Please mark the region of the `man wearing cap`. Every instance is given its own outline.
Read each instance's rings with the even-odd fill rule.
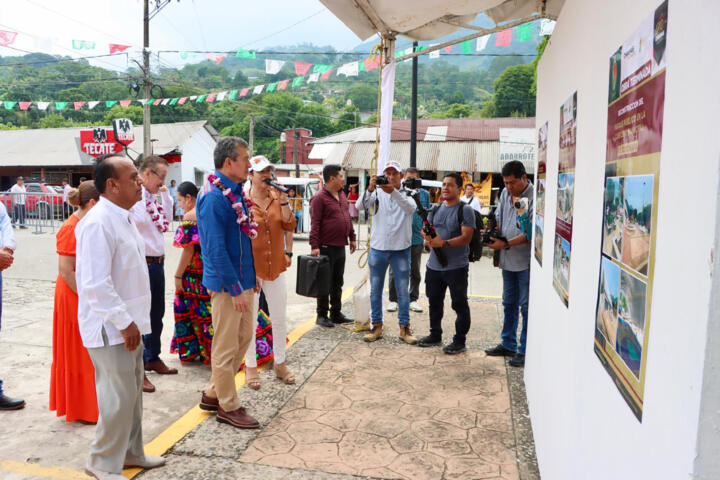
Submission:
[[[384,164],[383,173],[388,182],[379,184],[377,176],[372,176],[367,189],[358,200],[356,205],[359,210],[369,211],[373,216],[372,231],[368,264],[370,269],[371,291],[371,313],[372,331],[364,337],[367,342],[377,341],[383,335],[382,300],[385,276],[388,266],[393,269],[399,312],[400,339],[410,344],[418,343],[411,333],[409,322],[409,292],[408,287],[410,272],[410,252],[412,233],[412,220],[416,207],[413,199],[401,190],[402,168],[397,161],[389,161]]]
[[[10,189],[11,198],[13,206],[13,215],[12,222],[13,228],[17,222],[22,230],[23,229],[27,228],[25,224],[26,206],[26,188],[24,185],[24,177],[18,176],[15,184]]]

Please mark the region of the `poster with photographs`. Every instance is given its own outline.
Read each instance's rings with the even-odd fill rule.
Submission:
[[[668,7],[667,0],[642,22],[640,26],[610,57],[609,68],[607,143],[602,224],[602,244],[596,315],[594,350],[623,397],[637,418],[642,421],[646,361],[651,315],[651,302],[654,270],[658,197],[664,106]]]
[[[538,129],[538,155],[537,178],[535,206],[534,233],[534,251],[536,260],[542,267],[542,252],[544,229],[546,176],[547,143],[548,121]]]
[[[577,91],[560,107],[560,130],[558,176],[557,205],[556,224],[554,242],[553,275],[553,285],[565,305],[569,305],[570,264],[571,257],[575,162],[577,111]]]

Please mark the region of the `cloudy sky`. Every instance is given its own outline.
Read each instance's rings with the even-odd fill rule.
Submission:
[[[150,42],[151,50],[192,50],[229,51],[240,47],[252,49],[309,42],[318,45],[331,45],[339,50],[350,49],[362,42],[316,0],[172,0],[151,22]],[[0,2],[0,29],[19,32],[12,46],[24,50],[65,55],[77,56],[109,53],[107,43],[115,43],[133,45],[129,58],[139,58],[140,50],[136,48],[142,45],[142,18],[143,2],[138,0],[13,0]],[[123,70],[128,62],[124,59],[100,59],[91,62],[99,66],[110,67],[110,63]],[[72,39],[97,42],[94,50],[77,51],[72,48]],[[161,58],[166,65],[180,64],[180,56],[162,53]],[[24,53],[0,47],[0,56],[15,55]],[[156,1],[151,0],[151,9]]]

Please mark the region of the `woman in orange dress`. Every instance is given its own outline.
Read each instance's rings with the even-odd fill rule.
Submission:
[[[95,386],[94,368],[87,351],[82,342],[78,327],[78,300],[75,276],[75,257],[76,247],[75,228],[84,215],[92,208],[99,199],[99,195],[92,181],[86,181],[68,192],[68,202],[79,209],[67,219],[56,235],[57,251],[59,255],[59,273],[56,284],[53,321],[53,359],[51,374],[49,409],[57,412],[57,416],[64,416],[67,422],[79,421],[96,424],[98,417],[98,410]]]

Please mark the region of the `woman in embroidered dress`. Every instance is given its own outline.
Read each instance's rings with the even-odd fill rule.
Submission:
[[[174,246],[183,249],[175,274],[175,297],[174,304],[175,326],[174,336],[171,345],[171,353],[178,353],[182,362],[202,361],[207,366],[211,361],[211,348],[213,333],[209,294],[202,285],[203,267],[195,207],[198,191],[195,185],[187,181],[180,184],[177,188],[178,203],[185,213],[182,221],[175,234]]]
[[[95,386],[94,368],[87,351],[83,345],[78,328],[78,300],[75,276],[75,261],[76,249],[75,228],[78,223],[99,199],[99,195],[92,181],[83,181],[78,188],[71,189],[68,193],[68,203],[74,207],[80,207],[63,223],[56,236],[57,252],[59,256],[58,266],[59,272],[56,283],[53,319],[53,359],[51,370],[49,409],[56,412],[58,416],[65,416],[66,422],[79,421],[89,423],[96,423],[98,418],[98,410]]]

